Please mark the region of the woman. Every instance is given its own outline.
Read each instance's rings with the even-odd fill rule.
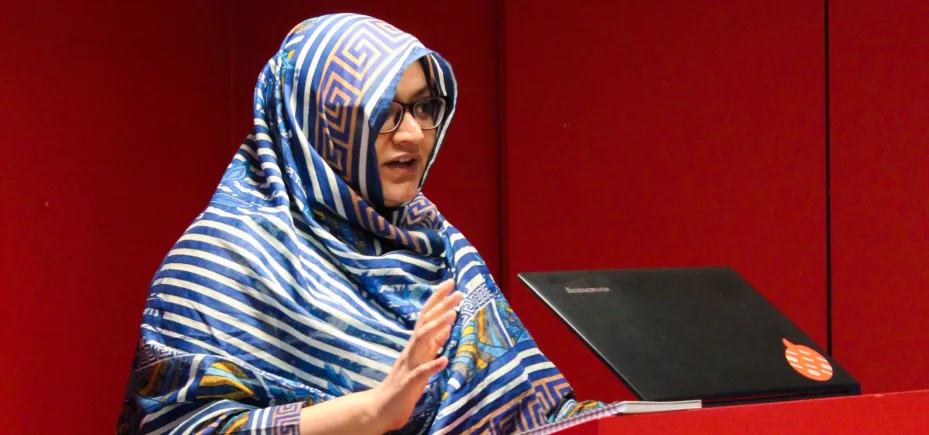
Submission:
[[[144,314],[138,351],[119,426],[119,433],[376,434],[394,430],[404,433],[514,433],[602,405],[597,402],[576,403],[565,380],[542,354],[502,296],[478,253],[420,192],[455,110],[456,82],[449,64],[414,38],[384,22],[362,15],[338,14],[311,19],[294,28],[260,74],[254,95],[254,128],[231,162],[208,207],[192,224],[170,252],[154,278]]]

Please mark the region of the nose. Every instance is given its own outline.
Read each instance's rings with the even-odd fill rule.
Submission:
[[[419,145],[424,138],[423,130],[412,114],[406,112],[403,116],[398,127],[393,133],[392,139],[395,144],[400,145]]]

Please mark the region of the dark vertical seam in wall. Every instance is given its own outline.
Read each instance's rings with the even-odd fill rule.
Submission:
[[[829,0],[824,0],[824,31],[825,65],[825,169],[826,237],[826,295],[827,345],[827,352],[832,356],[833,348],[832,319],[832,234],[831,225],[832,221],[831,210],[831,155],[830,151],[831,139],[830,94],[829,66],[830,62],[829,37]]]
[[[506,216],[507,210],[506,159],[505,145],[506,130],[506,85],[505,62],[506,58],[505,35],[505,1],[494,1],[495,9],[494,31],[495,37],[496,85],[497,149],[498,174],[497,185],[499,190],[498,221],[499,247],[499,270],[502,276],[497,279],[505,288],[509,272],[507,258],[508,253]]]
[[[235,81],[236,77],[236,49],[235,45],[237,41],[234,37],[235,8],[241,7],[241,3],[234,1],[222,2],[226,9],[226,20],[227,28],[226,37],[228,53],[228,63],[229,73],[228,77],[229,83],[229,120],[230,124],[229,128],[231,141],[230,146],[235,145],[238,147],[239,136],[245,133],[237,132],[236,117],[238,107],[236,99],[236,85]]]

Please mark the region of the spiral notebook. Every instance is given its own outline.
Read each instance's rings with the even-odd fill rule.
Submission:
[[[599,409],[582,413],[573,417],[549,424],[517,434],[518,435],[548,435],[584,423],[605,417],[622,414],[635,414],[697,409],[702,408],[702,402],[698,400],[684,401],[659,402],[649,401],[626,401],[613,403]]]

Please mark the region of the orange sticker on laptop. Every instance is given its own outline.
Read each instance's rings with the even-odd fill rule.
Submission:
[[[816,351],[806,346],[794,344],[783,338],[783,342],[786,347],[785,353],[785,357],[788,363],[800,374],[810,379],[817,381],[827,381],[833,377],[833,369],[827,360],[820,354]]]

